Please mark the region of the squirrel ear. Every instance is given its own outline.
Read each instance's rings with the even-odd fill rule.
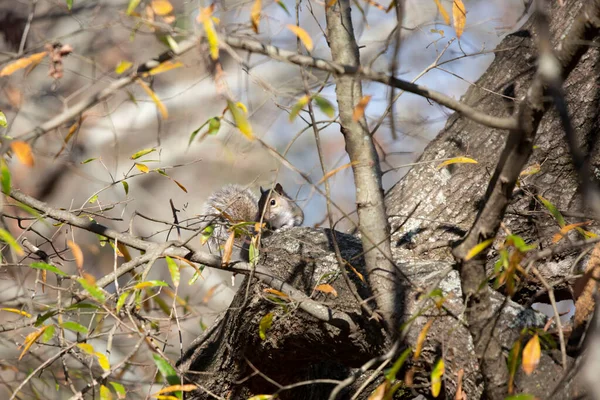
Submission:
[[[263,189],[261,185],[259,188],[261,193],[261,195],[265,193],[267,191]]]
[[[278,194],[283,195],[284,195],[284,191],[282,186],[280,185],[282,184],[277,183],[274,189]]]

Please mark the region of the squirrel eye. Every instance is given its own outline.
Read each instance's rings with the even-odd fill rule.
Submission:
[[[276,201],[275,199],[271,199],[270,204],[271,206],[275,206],[276,205]]]

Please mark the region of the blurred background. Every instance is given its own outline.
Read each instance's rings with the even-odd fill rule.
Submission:
[[[132,84],[84,112],[81,120],[71,120],[32,143],[35,160],[33,168],[9,161],[14,187],[57,208],[92,211],[99,223],[157,241],[177,238],[177,233],[163,223],[150,221],[136,213],[160,221],[173,222],[171,199],[181,221],[197,216],[208,194],[227,183],[241,183],[257,190],[278,180],[305,211],[305,225],[327,226],[325,199],[311,189],[297,173],[282,166],[257,143],[245,139],[236,128],[224,122],[217,134],[204,136],[205,126],[189,146],[191,134],[214,116],[221,115],[227,104],[216,88],[205,45],[198,46],[178,59],[184,66],[152,77],[150,86],[169,111],[165,120],[141,86]],[[69,11],[66,0],[7,0],[0,2],[0,69],[17,59],[39,52],[48,44],[70,45],[74,51],[63,59],[63,76],[50,77],[48,59],[35,66],[0,78],[0,109],[7,117],[9,127],[2,132],[17,138],[102,90],[120,77],[115,68],[126,61],[135,68],[188,38],[204,34],[197,20],[199,9],[211,5],[208,1],[169,0],[173,10],[165,14],[149,0],[142,0],[128,16],[129,0],[74,0]],[[434,0],[406,0],[397,75],[459,99],[493,61],[495,48],[504,35],[515,29],[524,16],[523,0],[466,0],[467,20],[463,35],[458,41],[453,27],[446,24]],[[245,104],[255,134],[279,152],[316,183],[322,178],[313,132],[301,115],[290,122],[290,108],[306,93],[300,68],[257,55],[223,49],[220,54],[227,84],[237,100]],[[415,95],[402,93],[394,105],[394,123],[398,139],[392,139],[389,117],[381,119],[389,103],[389,87],[364,81],[363,93],[373,96],[365,112],[371,129],[376,129],[386,191],[399,180],[445,123],[450,111]],[[331,58],[324,34],[326,28],[323,1],[290,1],[263,1],[258,35],[251,29],[250,14],[254,1],[216,1],[214,16],[220,20],[216,30],[225,35],[249,36],[291,51],[297,51],[297,39],[285,25],[299,23],[314,41],[313,57]],[[379,71],[389,72],[393,50],[394,11],[386,13],[390,0],[369,1],[359,0],[353,3],[354,26],[361,49],[361,62]],[[229,304],[235,289],[225,273],[205,270],[201,279],[191,286],[187,284],[194,270],[182,269],[182,282],[177,294],[196,308],[193,314],[182,322],[181,329],[184,347]],[[94,234],[42,224],[38,228],[61,249],[69,238],[77,242],[84,251],[84,270],[98,278],[113,270],[114,251],[108,246],[101,246]],[[1,268],[0,301],[4,308],[30,297],[43,304],[51,295],[30,284],[36,275],[32,271]],[[348,164],[339,124],[316,108],[327,170],[332,170]],[[330,178],[332,200],[353,217],[355,208],[353,180],[350,168],[341,170]],[[323,73],[307,71],[310,92],[323,88],[320,95],[337,107],[332,79]],[[14,347],[27,333],[13,330],[0,343],[8,361],[20,352]],[[164,262],[156,262],[151,275],[169,281]],[[177,329],[172,325],[168,351],[178,352]],[[135,152],[151,148],[157,150],[135,161],[130,158]],[[13,219],[6,224],[16,238],[22,231]],[[43,249],[51,246],[38,236],[27,235]],[[349,221],[341,221],[335,228],[346,231],[355,225]],[[152,169],[146,174],[134,166],[137,161]],[[75,273],[74,263],[63,263],[63,270]],[[452,10],[452,1],[441,1],[446,10]],[[127,177],[128,193],[121,183],[113,183]],[[151,170],[163,167],[168,177]],[[191,246],[200,248],[200,240],[194,240]],[[15,318],[2,315],[2,321]],[[181,232],[184,239],[192,232]]]

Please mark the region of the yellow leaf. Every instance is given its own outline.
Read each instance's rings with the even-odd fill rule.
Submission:
[[[148,173],[149,171],[149,169],[147,165],[139,163],[135,163],[135,167],[140,171],[143,173]]]
[[[186,193],[188,193],[187,189],[179,182],[177,180],[173,179],[172,179],[175,184]]]
[[[217,60],[219,56],[219,50],[218,39],[213,20],[211,17],[214,10],[214,4],[209,7],[201,8],[200,12],[198,16],[198,22],[201,22],[203,24],[209,45],[210,52],[212,60]]]
[[[237,104],[236,104],[228,100],[228,107],[238,128],[247,139],[252,140],[254,139],[252,128],[243,111],[245,109],[245,105],[243,108]]]
[[[75,259],[76,265],[79,270],[81,270],[83,266],[84,256],[82,251],[79,245],[78,245],[74,242],[68,239],[67,244],[68,246],[71,250]]]
[[[431,373],[431,390],[433,397],[437,397],[440,394],[442,381],[442,377],[444,373],[445,367],[444,360],[440,359],[435,365]]]
[[[234,246],[235,232],[231,232],[231,233],[226,242],[224,246],[222,260],[222,265],[227,265],[230,261]]]
[[[419,357],[428,332],[433,322],[433,319],[430,319],[425,325],[419,333],[413,357],[413,360],[418,360]]]
[[[150,97],[156,105],[160,112],[163,119],[167,119],[168,117],[168,112],[166,108],[155,93],[146,83],[141,80],[137,80],[138,83]]]
[[[329,293],[333,295],[335,297],[339,296],[338,295],[337,291],[329,284],[321,284],[315,287],[316,292],[317,291],[320,291],[325,293]]]
[[[172,12],[173,8],[172,4],[167,0],[153,0],[151,4],[151,6],[155,14],[162,16],[166,15]]]
[[[468,261],[474,257],[482,251],[488,247],[494,242],[494,238],[491,238],[477,244],[477,245],[470,249],[465,257],[465,261]]]
[[[193,384],[188,384],[184,385],[178,384],[180,385],[172,385],[164,388],[152,395],[153,396],[176,391],[182,391],[186,392],[193,391],[197,389],[197,386]]]
[[[130,62],[125,60],[119,63],[115,69],[115,72],[120,75],[121,74],[126,71],[134,65]]]
[[[92,345],[87,343],[81,343],[77,344],[77,348],[78,347],[86,353],[92,355],[96,352],[95,351]]]
[[[569,231],[578,227],[588,225],[592,223],[592,221],[586,221],[584,222],[576,223],[563,226],[558,233],[555,234],[552,239],[552,243],[556,243],[562,239]]]
[[[293,106],[289,115],[289,119],[291,123],[296,117],[302,109],[303,107],[307,105],[310,100],[310,98],[306,95],[305,95],[299,99],[297,103]]]
[[[28,318],[31,318],[31,314],[21,310],[13,308],[0,308],[1,311],[5,311],[18,314],[24,316]]]
[[[261,17],[261,8],[262,10],[261,0],[255,0],[251,12],[251,21],[253,28],[253,29],[258,35],[259,31],[259,25]]]
[[[304,45],[306,49],[310,52],[313,48],[313,43],[311,38],[309,34],[303,29],[299,27],[294,25],[289,24],[288,23],[287,28],[295,34],[300,40]]]
[[[22,358],[27,352],[30,348],[44,332],[50,325],[46,325],[41,328],[27,335],[23,344],[24,348],[19,357],[18,360],[21,360]]]
[[[526,345],[523,350],[522,357],[522,367],[524,372],[529,375],[534,371],[539,363],[541,355],[541,348],[538,335],[536,334],[530,339]]]
[[[4,67],[0,72],[0,77],[4,76],[8,76],[12,74],[18,70],[25,68],[32,64],[36,64],[40,62],[47,54],[47,52],[40,52],[27,57],[22,58]]]
[[[288,296],[284,293],[278,290],[270,288],[266,288],[262,290],[264,291],[262,292],[273,294],[279,296],[279,297],[288,298]]]
[[[13,141],[9,144],[12,150],[21,163],[30,167],[34,165],[34,160],[31,148],[29,144],[23,141]]]
[[[475,164],[479,163],[475,160],[467,157],[456,157],[451,159],[450,159],[443,162],[437,166],[438,170],[444,167],[452,164],[461,163],[466,163]]]
[[[179,61],[175,62],[171,61],[167,61],[160,64],[156,67],[151,69],[148,72],[149,75],[155,75],[174,69],[178,68],[183,67],[183,63]]]
[[[447,25],[451,24],[450,23],[450,18],[448,13],[442,5],[440,0],[434,0],[441,15]]]
[[[104,371],[109,371],[110,369],[110,364],[107,356],[101,353],[97,352],[94,353],[94,354],[97,358],[99,364]]]
[[[100,400],[112,400],[113,398],[112,394],[109,388],[103,385],[101,385],[100,388],[99,393],[100,391]]]
[[[464,30],[465,25],[466,21],[466,10],[462,0],[453,0],[453,17],[454,27],[456,32],[457,38],[460,38]]]
[[[353,116],[352,118],[355,122],[360,120],[364,115],[366,107],[368,104],[372,96],[370,95],[365,95],[359,102],[356,106],[353,111]]]

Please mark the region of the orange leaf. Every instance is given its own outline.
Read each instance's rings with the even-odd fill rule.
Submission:
[[[9,144],[12,150],[21,163],[30,167],[34,165],[34,160],[31,147],[28,143],[21,141],[14,141]]]
[[[288,296],[284,293],[278,290],[270,288],[267,288],[263,289],[263,292],[273,294],[278,296],[280,297],[286,298],[290,297]]]
[[[354,162],[348,163],[326,173],[323,177],[317,184],[318,185],[319,185],[337,173],[351,166],[358,164],[358,162],[356,161],[352,161]]]
[[[316,291],[320,291],[325,293],[329,293],[336,297],[338,296],[338,294],[334,287],[329,284],[321,284],[315,287],[315,289]]]
[[[372,96],[371,95],[367,95],[362,97],[362,98],[356,106],[353,111],[353,116],[352,118],[355,122],[360,120],[364,115],[366,107],[368,104]]]
[[[166,108],[156,94],[146,83],[141,80],[137,80],[138,83],[150,97],[156,105],[163,119],[167,119],[168,117],[168,112]]]
[[[349,264],[347,264],[350,269],[357,275],[360,280],[364,282],[365,281],[363,275],[359,272],[353,266]]]
[[[197,386],[193,384],[189,384],[183,385],[177,384],[179,385],[175,385],[169,386],[164,388],[152,395],[153,396],[155,397],[157,395],[178,391],[183,391],[187,392],[192,391],[197,389]]]
[[[389,387],[389,381],[385,380],[383,383],[378,386],[368,398],[368,400],[383,400],[387,391]]]
[[[219,284],[213,286],[208,290],[203,299],[203,303],[208,303],[212,297],[216,289],[219,285]]]
[[[222,264],[224,266],[230,262],[231,256],[233,251],[235,235],[235,232],[231,232],[231,233],[226,242],[223,249]]]
[[[588,225],[592,223],[592,221],[586,221],[584,222],[576,223],[563,226],[558,233],[555,234],[552,239],[552,243],[556,243],[562,239],[569,231],[578,227]]]
[[[155,75],[174,69],[179,68],[184,66],[183,62],[177,61],[178,62],[170,61],[166,61],[153,68],[148,71],[148,74],[152,76]]]
[[[442,5],[440,0],[434,0],[441,15],[447,25],[451,24],[450,23],[450,18],[448,13]]]
[[[77,267],[81,272],[82,270],[84,258],[83,253],[79,245],[78,245],[74,242],[68,239],[67,244],[68,246],[71,250],[75,259]]]
[[[32,64],[38,64],[47,54],[47,52],[40,52],[24,58],[22,58],[4,67],[0,72],[0,77],[4,76],[8,76],[12,74],[18,70],[25,68]]]
[[[460,38],[464,30],[465,25],[466,21],[466,10],[462,0],[453,0],[453,15],[454,27],[456,32],[457,38]]]
[[[251,10],[251,21],[253,29],[257,35],[259,32],[259,25],[261,17],[261,8],[262,10],[261,0],[255,0],[254,4]]]
[[[304,45],[309,52],[312,51],[313,47],[313,43],[311,38],[309,34],[303,29],[299,27],[294,25],[288,24],[287,27],[290,30],[297,36]]]
[[[418,336],[416,346],[413,357],[413,360],[418,360],[421,351],[428,332],[433,322],[433,319],[430,319],[425,325],[422,329]]]
[[[24,348],[19,357],[18,360],[21,360],[30,348],[44,332],[50,325],[46,325],[41,328],[27,335],[23,344]]]
[[[526,345],[523,350],[522,357],[522,367],[525,373],[529,375],[534,371],[539,363],[541,355],[541,348],[538,335],[536,334],[530,339]]]
[[[152,9],[156,15],[163,16],[169,14],[173,11],[173,7],[171,3],[167,0],[153,0],[151,4]]]

